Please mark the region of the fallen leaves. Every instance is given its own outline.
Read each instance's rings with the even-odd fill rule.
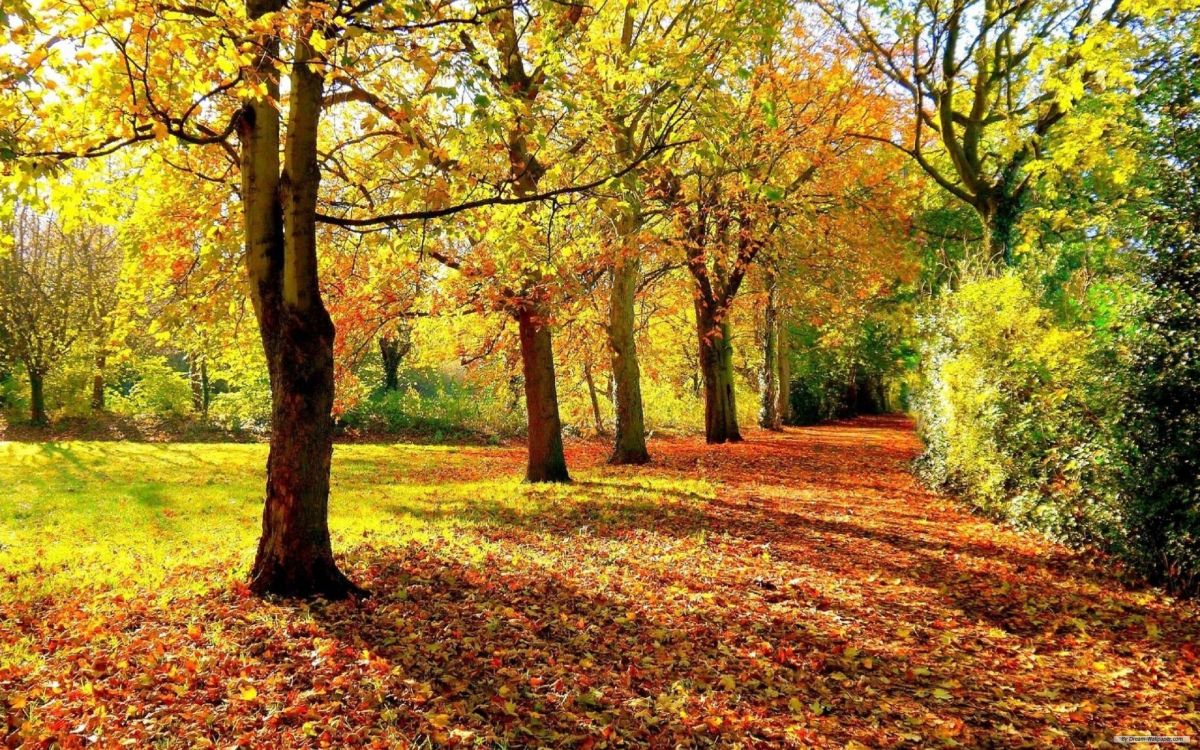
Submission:
[[[753,436],[745,445],[710,448],[692,439],[658,443],[652,468],[604,467],[602,446],[571,446],[581,482],[552,496],[523,494],[526,513],[502,505],[489,515],[454,515],[416,541],[399,541],[385,529],[360,537],[343,562],[375,595],[358,603],[263,602],[234,582],[197,590],[197,581],[227,581],[220,566],[174,567],[155,588],[83,589],[4,602],[0,618],[0,727],[9,746],[349,747],[471,746],[550,747],[1069,747],[1101,743],[1120,731],[1200,735],[1197,712],[1199,617],[1194,606],[1122,586],[1101,567],[1037,539],[994,526],[919,488],[905,470],[916,445],[903,421],[881,419]],[[496,448],[491,466],[517,474],[521,455]],[[543,493],[514,483],[512,493]]]

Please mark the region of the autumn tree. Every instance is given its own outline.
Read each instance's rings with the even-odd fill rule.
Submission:
[[[455,133],[464,132],[461,110],[448,105],[450,75],[463,60],[463,49],[441,46],[451,29],[487,26],[525,7],[445,4],[396,8],[386,3],[333,4],[248,0],[244,7],[179,5],[133,0],[99,8],[74,0],[58,0],[14,31],[14,42],[23,54],[6,62],[3,128],[23,168],[33,175],[49,161],[100,156],[124,147],[167,140],[211,150],[227,162],[217,181],[235,179],[241,206],[246,276],[269,372],[274,406],[262,535],[251,575],[251,589],[262,594],[343,596],[356,590],[334,563],[327,522],[334,394],[334,325],[323,300],[317,249],[319,223],[360,232],[441,218],[477,208],[538,202],[591,190],[619,174],[582,170],[556,174],[555,184],[538,193],[520,161],[509,164],[522,179],[491,182],[490,160],[467,161],[446,148],[478,148],[478,143],[454,143]],[[533,352],[547,349],[539,318],[531,309],[525,320]],[[471,173],[477,162],[485,173]]]
[[[101,227],[77,227],[65,232],[60,221],[53,214],[41,213],[26,205],[19,205],[4,230],[11,236],[11,247],[0,255],[0,331],[8,356],[24,365],[30,388],[30,417],[33,424],[44,425],[47,421],[44,386],[45,378],[79,339],[86,339],[103,326],[104,319],[110,313],[119,262],[112,233]]]
[[[758,4],[673,2],[644,7],[632,1],[602,7],[595,19],[585,19],[588,42],[583,48],[583,66],[594,81],[584,93],[602,122],[602,134],[618,167],[638,161],[657,142],[682,128],[692,119],[697,101],[727,72],[723,66],[739,62],[746,48],[778,19],[778,3],[768,2]],[[643,168],[609,187],[613,193],[601,201],[606,225],[609,306],[606,333],[611,354],[615,420],[614,443],[611,464],[639,464],[649,461],[635,331],[635,300],[654,246],[646,234],[648,181]],[[619,13],[619,17],[606,22],[605,13]]]
[[[1119,2],[1044,0],[902,0],[880,4],[851,0],[818,0],[818,4],[867,58],[904,93],[909,113],[907,126],[890,133],[863,134],[883,140],[909,155],[942,189],[975,209],[984,232],[983,245],[991,260],[1012,264],[1016,227],[1036,174],[1030,165],[1043,156],[1049,136],[1083,99],[1129,83],[1127,64],[1134,39],[1124,29],[1135,18],[1130,5]],[[1096,126],[1082,129],[1096,139],[1103,136],[1103,121],[1098,119]]]
[[[866,67],[840,57],[837,42],[812,35],[794,20],[770,45],[759,50],[752,66],[742,69],[704,103],[705,112],[698,122],[703,141],[683,168],[669,172],[661,184],[661,195],[674,214],[687,269],[694,281],[694,302],[699,364],[704,383],[706,439],[713,443],[741,440],[735,397],[730,310],[750,270],[765,256],[774,264],[791,253],[813,224],[812,217],[864,202],[867,197],[889,189],[893,173],[872,174],[874,151],[855,132],[885,132],[892,124],[892,102]],[[776,403],[785,389],[776,366],[770,384]]]

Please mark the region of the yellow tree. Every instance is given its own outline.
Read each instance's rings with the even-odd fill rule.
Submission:
[[[1139,15],[1153,14],[1163,2],[1039,0],[894,0],[878,3],[855,0],[818,0],[817,5],[905,96],[909,113],[907,126],[890,133],[864,134],[890,144],[907,154],[945,191],[974,208],[984,232],[984,246],[992,260],[1012,263],[1016,225],[1024,207],[1035,171],[1030,166],[1044,154],[1049,137],[1085,98],[1129,86],[1128,62],[1136,58],[1136,36],[1129,30]],[[1103,118],[1112,112],[1101,112],[1095,126],[1081,129],[1097,139],[1104,136]]]
[[[26,180],[56,161],[99,156],[130,146],[168,140],[217,151],[235,176],[241,207],[245,273],[271,382],[273,409],[263,528],[249,584],[259,594],[344,596],[357,590],[335,564],[328,529],[329,473],[332,450],[335,328],[322,298],[317,227],[322,222],[361,231],[446,216],[491,205],[531,203],[588,190],[611,179],[612,174],[572,172],[539,193],[510,181],[495,183],[471,174],[467,160],[450,158],[441,142],[462,129],[462,113],[452,100],[463,51],[441,46],[448,28],[486,25],[524,5],[412,4],[399,8],[383,2],[334,3],[263,0],[206,5],[130,0],[96,6],[83,0],[47,0],[37,17],[27,15],[12,31],[13,42],[0,63],[0,121],[7,171],[16,163]]]

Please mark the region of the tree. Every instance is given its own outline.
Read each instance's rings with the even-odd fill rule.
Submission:
[[[1149,576],[1183,592],[1200,589],[1200,553],[1196,543],[1200,533],[1200,396],[1200,290],[1200,37],[1195,32],[1195,14],[1183,15],[1177,28],[1191,28],[1191,34],[1151,48],[1149,84],[1139,97],[1146,134],[1144,173],[1152,190],[1142,208],[1144,220],[1135,236],[1145,252],[1142,262],[1148,288],[1148,303],[1132,354],[1133,387],[1129,413],[1133,426],[1128,432],[1131,478],[1127,502],[1136,559]]]
[[[616,164],[623,166],[636,162],[659,140],[681,128],[692,118],[696,100],[715,84],[725,64],[761,35],[761,27],[777,19],[776,3],[667,3],[642,9],[631,0],[608,11],[620,11],[619,23],[590,23],[589,32],[595,41],[584,46],[585,68],[595,72],[596,82],[587,92],[596,111],[600,113]],[[609,227],[605,234],[608,245],[609,304],[606,331],[613,366],[615,426],[610,464],[642,464],[649,461],[635,331],[635,302],[651,247],[646,239],[646,184],[639,170],[614,186],[616,195],[601,202]]]
[[[879,147],[855,134],[886,132],[894,125],[894,104],[867,67],[845,59],[837,42],[812,36],[793,17],[779,36],[769,35],[753,61],[708,94],[696,128],[702,141],[686,162],[664,178],[659,191],[674,214],[686,267],[692,278],[699,366],[704,382],[706,439],[714,443],[740,440],[734,385],[731,310],[748,272],[766,254],[774,266],[795,252],[804,233],[819,226],[818,216],[846,214],[843,208],[866,208],[905,179],[897,172],[875,171]]]
[[[378,343],[385,377],[384,384],[385,391],[399,391],[399,382],[398,371],[401,362],[411,349],[412,345],[411,336],[411,328],[406,325],[401,325],[396,328],[395,333],[379,335]]]
[[[945,191],[974,208],[983,227],[983,246],[993,261],[1014,262],[1015,230],[1032,184],[1031,164],[1042,156],[1046,139],[1083,98],[1128,82],[1126,66],[1132,40],[1123,28],[1133,18],[1120,1],[1075,3],[1062,0],[900,0],[879,6],[859,0],[818,0],[818,4],[877,69],[904,92],[909,103],[909,127],[893,133],[863,135],[882,140],[909,155]],[[1089,130],[1097,138],[1105,131],[1100,127]]]
[[[455,133],[465,132],[456,109],[444,107],[447,90],[440,76],[470,55],[457,46],[441,46],[448,29],[484,27],[515,12],[517,4],[462,9],[456,4],[413,7],[413,17],[384,3],[336,4],[247,0],[244,8],[135,1],[99,7],[73,0],[56,0],[43,9],[43,24],[24,23],[12,35],[26,53],[0,81],[23,95],[4,98],[0,126],[28,174],[35,175],[49,162],[101,156],[125,147],[169,140],[215,152],[224,172],[203,175],[219,183],[238,181],[247,286],[257,320],[273,393],[272,426],[262,533],[251,575],[251,589],[260,594],[345,596],[359,590],[337,569],[328,531],[329,469],[332,454],[335,328],[323,301],[317,248],[319,224],[362,232],[440,218],[487,206],[535,203],[589,191],[621,174],[574,172],[541,193],[525,182],[489,182],[491,160],[480,159],[485,174],[471,174],[468,164],[445,153]],[[531,362],[545,363],[550,352],[546,320],[529,307],[524,317]],[[541,366],[527,386],[552,395]],[[366,107],[373,115],[354,119],[341,113],[344,107]],[[649,159],[667,147],[660,143],[646,153]],[[56,86],[69,95],[44,96]],[[552,455],[554,428],[544,444]],[[433,54],[421,45],[428,33]],[[64,44],[80,53],[62,54]]]
[[[12,238],[11,251],[0,254],[0,328],[8,355],[24,365],[30,388],[31,422],[43,426],[47,421],[44,387],[45,378],[78,339],[100,328],[109,311],[117,268],[115,243],[110,232],[100,227],[83,227],[65,232],[57,218],[49,214],[40,214],[27,205],[18,205],[5,230]]]

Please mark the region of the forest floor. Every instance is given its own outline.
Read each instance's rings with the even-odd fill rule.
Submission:
[[[653,466],[608,468],[600,443],[572,443],[568,456],[576,482],[566,488],[522,485],[520,448],[340,445],[335,449],[332,524],[343,567],[374,596],[344,603],[259,601],[243,587],[258,524],[264,445],[83,443],[0,443],[0,745],[132,747],[460,746],[467,747],[1067,747],[1107,745],[1116,734],[1200,735],[1200,609],[1120,578],[1114,565],[1002,527],[920,487],[908,469],[919,447],[906,419],[873,418],[776,433],[752,432],[745,443],[710,448],[694,438],[652,442]]]

